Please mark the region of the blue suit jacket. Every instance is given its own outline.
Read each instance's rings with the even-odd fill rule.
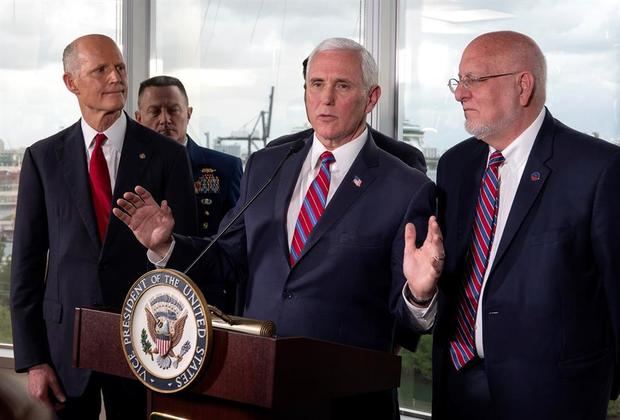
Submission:
[[[186,146],[191,165],[198,212],[199,226],[199,234],[204,237],[213,235],[217,233],[220,222],[229,209],[233,208],[239,198],[241,177],[243,172],[241,160],[234,156],[199,146],[188,135],[188,141]]]
[[[427,168],[425,158],[421,151],[407,143],[393,139],[368,126],[368,130],[374,141],[377,147],[396,157],[407,165],[420,171],[426,174]],[[402,328],[398,327],[396,331],[396,342],[397,346],[401,346],[411,351],[415,351],[419,340],[419,333],[413,332],[407,328]],[[269,142],[267,147],[271,147],[293,142],[313,136],[314,130],[311,128],[300,132],[291,134],[280,137]]]
[[[405,222],[414,221],[422,241],[426,232],[428,217],[433,213],[435,204],[434,184],[420,172],[410,168],[396,158],[377,148],[371,136],[361,151],[312,232],[297,264],[291,270],[286,227],[287,209],[303,162],[311,146],[312,137],[308,137],[302,150],[288,159],[270,185],[203,261],[201,265],[188,274],[207,273],[213,278],[234,271],[238,280],[247,280],[243,314],[248,317],[275,321],[279,336],[304,336],[385,351],[393,351],[395,323],[409,324],[401,293],[405,281],[402,270]],[[277,164],[286,154],[290,146],[286,144],[257,151],[250,157],[242,180],[241,197],[232,213],[236,213],[271,175]],[[185,267],[191,256],[204,246],[204,241],[179,237],[169,264],[175,267]],[[359,186],[353,181],[357,177],[361,182]]]
[[[186,146],[191,165],[195,196],[198,213],[199,236],[206,237],[216,234],[221,221],[225,215],[236,203],[239,197],[241,176],[243,172],[241,159],[231,155],[199,146],[188,136],[188,141]],[[204,286],[203,290],[208,303],[216,306],[226,313],[234,313],[237,296],[235,285],[228,282],[214,280]]]
[[[500,419],[604,419],[612,378],[618,374],[620,321],[620,149],[614,145],[572,130],[553,118],[547,110],[544,122],[536,139],[525,168],[485,288],[482,308],[485,365],[491,396]],[[434,331],[433,378],[433,418],[443,419],[443,373],[450,368],[447,355],[448,341],[453,333],[457,298],[463,279],[479,187],[488,154],[488,145],[472,137],[442,155],[438,169],[439,219],[444,231],[446,254],[444,274],[440,282],[439,311]]]
[[[74,307],[91,306],[120,307],[131,284],[150,267],[143,248],[121,221],[112,216],[103,243],[99,240],[89,186],[85,147],[80,122],[26,149],[21,170],[13,246],[11,280],[11,304],[15,362],[16,371],[21,372],[36,364],[49,363],[56,369],[62,385],[70,397],[82,394],[90,375],[90,371],[71,368]],[[176,232],[189,234],[196,231],[196,216],[187,155],[183,147],[127,118],[127,128],[115,186],[113,203],[126,191],[133,190],[135,185],[142,185],[151,191],[157,201],[167,199],[177,215]]]

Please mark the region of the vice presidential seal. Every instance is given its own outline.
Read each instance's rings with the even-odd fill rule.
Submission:
[[[201,292],[191,280],[182,273],[168,269],[158,269],[145,274],[135,282],[127,294],[122,308],[121,321],[121,340],[126,359],[133,373],[144,385],[157,392],[170,393],[179,391],[190,385],[200,374],[207,363],[212,339],[212,326],[207,304]]]

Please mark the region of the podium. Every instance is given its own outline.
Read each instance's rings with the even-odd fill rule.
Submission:
[[[165,394],[147,390],[147,413],[160,413],[185,419],[215,419],[230,420],[310,418],[315,419],[326,418],[332,399],[395,388],[400,382],[400,357],[392,354],[301,337],[276,338],[255,336],[214,327],[211,355],[203,373],[187,390],[172,394]],[[120,342],[120,317],[118,313],[76,307],[73,349],[74,366],[131,379],[135,378],[128,366]]]

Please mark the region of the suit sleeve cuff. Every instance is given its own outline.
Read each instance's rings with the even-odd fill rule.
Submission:
[[[437,311],[437,298],[438,292],[436,291],[427,307],[422,307],[415,304],[408,299],[409,290],[406,282],[402,290],[402,296],[408,310],[407,312],[410,320],[415,327],[420,331],[428,331],[433,327]]]
[[[173,235],[172,242],[166,254],[162,257],[150,250],[147,250],[147,257],[150,263],[152,263],[155,267],[159,269],[161,268],[165,268],[170,258],[175,246],[176,241]]]

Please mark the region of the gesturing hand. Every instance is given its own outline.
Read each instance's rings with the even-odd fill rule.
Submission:
[[[117,206],[112,210],[114,215],[126,224],[132,231],[139,242],[150,250],[163,257],[169,248],[172,240],[171,236],[175,221],[170,208],[167,204],[166,200],[162,201],[161,206],[155,201],[149,191],[140,186],[135,186],[135,193],[129,192],[124,193],[122,198],[117,200]]]
[[[435,292],[438,280],[443,268],[445,254],[444,253],[442,234],[435,216],[430,216],[428,226],[428,233],[424,242],[420,248],[416,248],[416,235],[415,226],[411,223],[407,224],[405,230],[405,245],[403,263],[403,270],[410,291],[417,300],[427,300],[431,298]]]
[[[50,365],[46,364],[41,364],[31,367],[28,371],[28,394],[33,398],[41,402],[51,409],[58,410],[63,407],[66,397],[62,390],[57,377]]]

